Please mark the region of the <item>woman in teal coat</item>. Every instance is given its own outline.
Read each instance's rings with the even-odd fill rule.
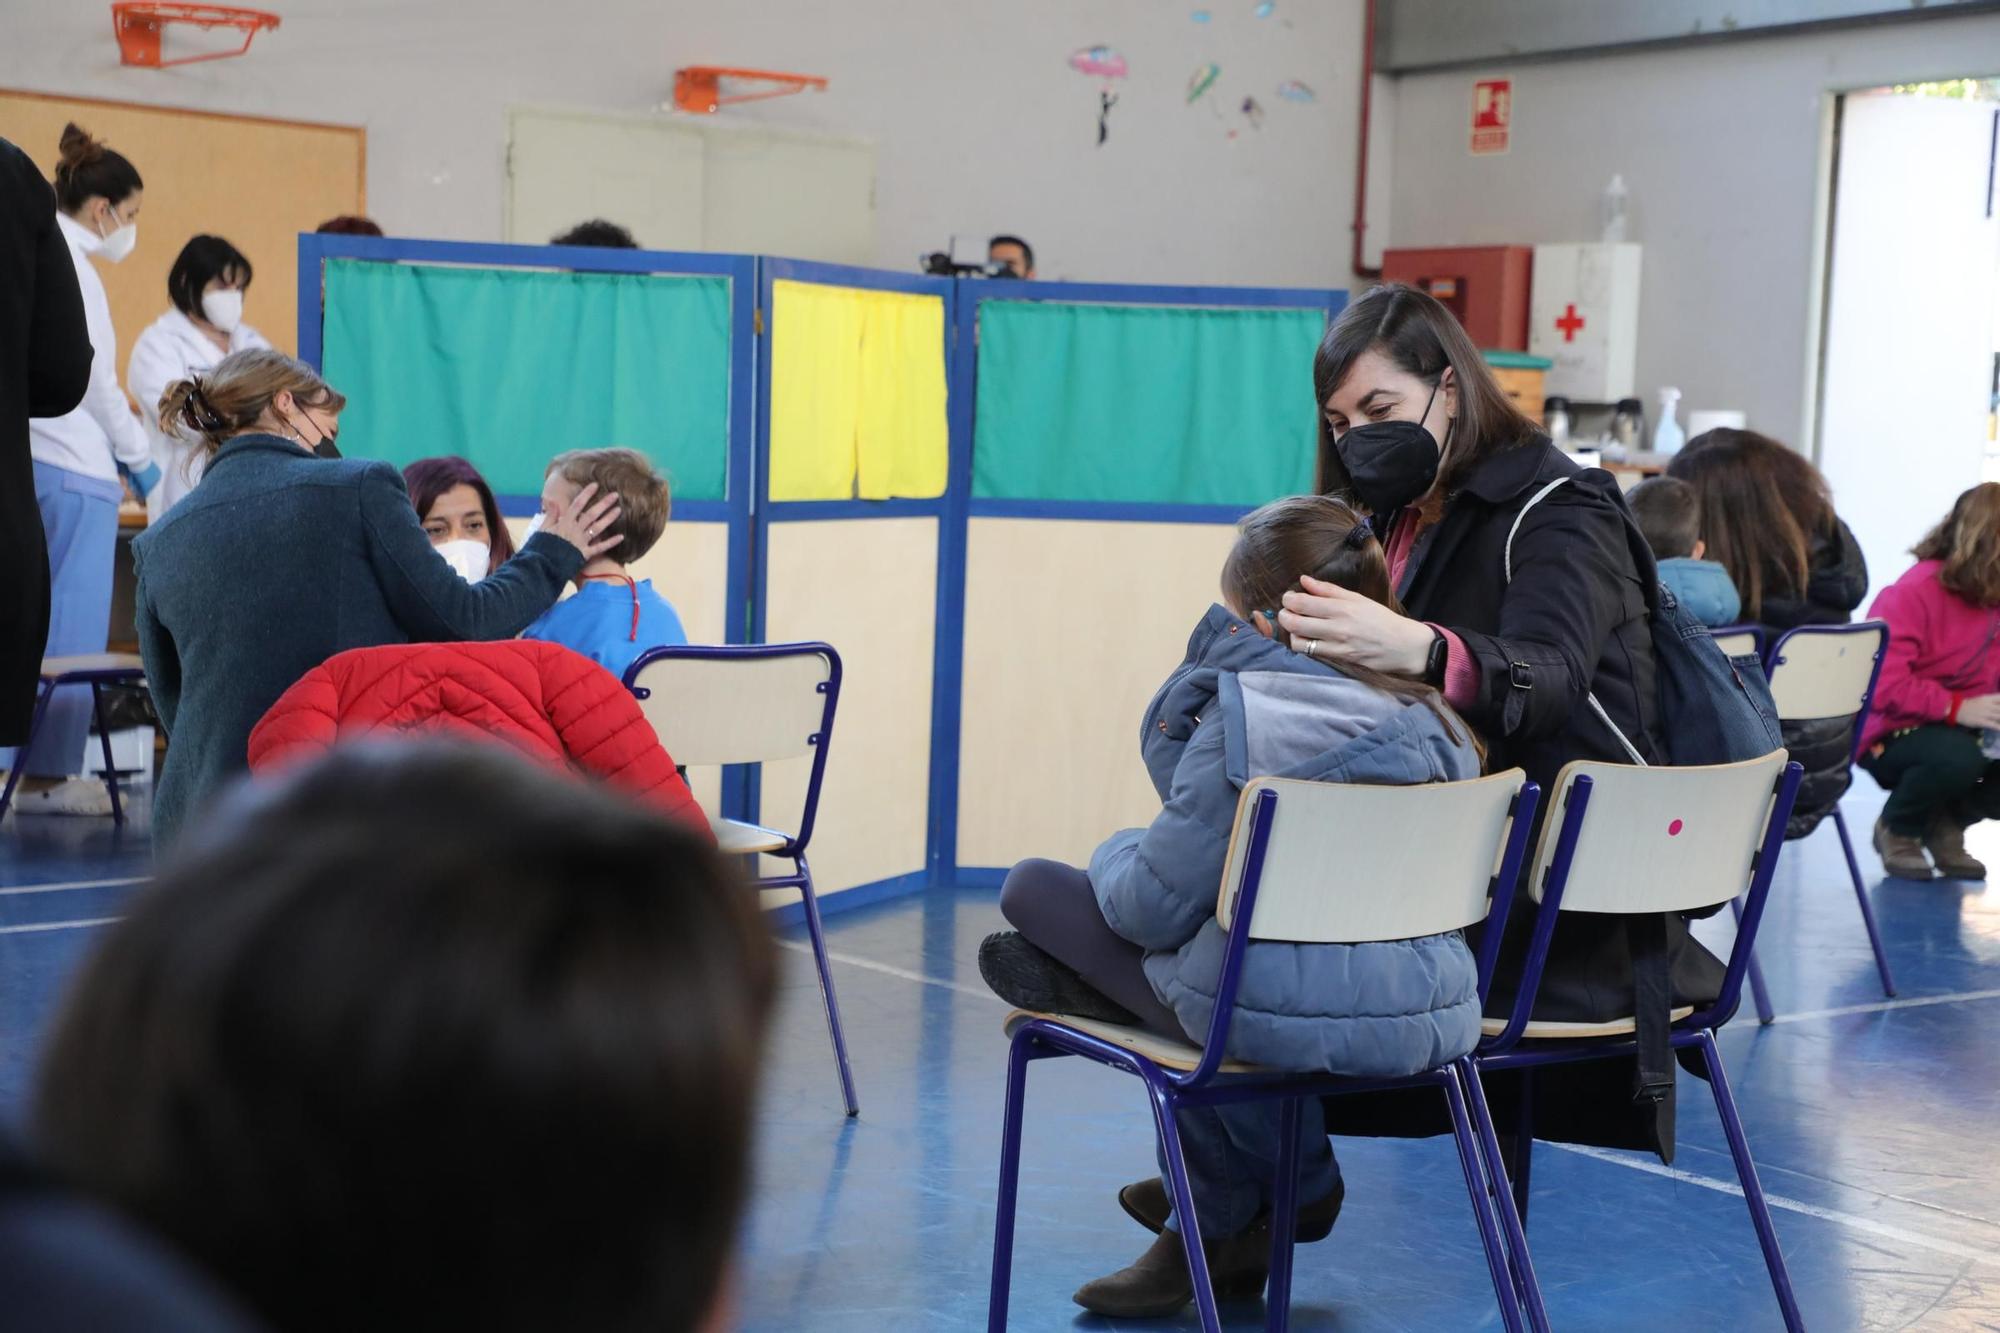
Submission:
[[[355,648],[415,642],[510,638],[549,608],[586,561],[613,548],[617,539],[597,540],[617,516],[617,500],[585,489],[498,571],[476,585],[467,583],[435,552],[408,499],[402,476],[389,463],[342,459],[334,443],[344,399],[306,365],[272,349],[232,353],[210,372],[171,383],[158,406],[164,430],[178,426],[197,437],[208,458],[203,484],[133,543],[138,635],[155,704],[170,741],[154,804],[155,842],[168,846],[211,794],[246,767],[247,737],[262,715],[289,685],[336,653]]]

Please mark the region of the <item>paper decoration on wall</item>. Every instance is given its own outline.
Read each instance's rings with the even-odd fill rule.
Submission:
[[[1309,86],[1297,80],[1288,80],[1279,85],[1277,91],[1279,96],[1286,100],[1298,103],[1313,103],[1316,99],[1316,92]]]
[[[1221,73],[1219,64],[1211,62],[1197,68],[1190,78],[1187,86],[1186,101],[1191,105],[1203,97],[1213,86]]]
[[[1274,0],[1262,0],[1254,7],[1254,16],[1259,19],[1267,19],[1271,17],[1275,10]]]
[[[1192,12],[1191,18],[1194,23],[1201,24],[1206,24],[1210,22],[1212,17],[1211,12],[1205,9],[1199,9]]]
[[[1101,147],[1108,139],[1108,119],[1111,109],[1117,104],[1117,94],[1113,89],[1112,80],[1124,78],[1128,71],[1125,59],[1119,52],[1108,46],[1100,45],[1076,50],[1069,58],[1070,67],[1080,73],[1102,79],[1097,143]]]
[[[1259,102],[1253,97],[1245,97],[1240,108],[1242,114],[1251,129],[1256,130],[1261,130],[1264,117],[1264,110]]]
[[[1116,49],[1100,45],[1081,49],[1073,53],[1069,59],[1070,66],[1079,73],[1109,79],[1123,78],[1129,72],[1124,58]]]

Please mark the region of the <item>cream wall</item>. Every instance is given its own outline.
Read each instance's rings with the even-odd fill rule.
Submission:
[[[843,674],[816,828],[807,852],[821,895],[926,869],[938,520],[922,517],[772,523],[770,527],[765,642],[825,641],[841,655]],[[804,800],[809,759],[764,766],[761,819],[772,827],[792,831]],[[793,901],[795,893],[766,894],[769,903]],[[767,861],[766,871],[789,870]]]
[[[1217,599],[1221,565],[1236,536],[1232,525],[974,518],[969,533],[965,662],[958,806],[958,863],[963,867],[1005,867],[1033,855],[1084,864],[1097,844],[1116,829],[1148,824],[1161,808],[1137,750],[1142,713],[1160,684],[1182,658],[1196,622]]]

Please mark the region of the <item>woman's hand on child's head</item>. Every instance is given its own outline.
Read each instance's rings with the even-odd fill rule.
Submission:
[[[1434,634],[1426,624],[1400,615],[1389,607],[1348,589],[1307,576],[1301,576],[1302,589],[1285,592],[1279,626],[1290,635],[1292,649],[1310,655],[1336,658],[1389,674],[1417,678],[1423,675]]]
[[[614,493],[595,500],[599,488],[593,483],[580,489],[563,509],[544,524],[542,532],[558,537],[576,547],[588,561],[611,551],[623,541],[622,536],[600,537],[620,516],[621,508],[618,496]]]

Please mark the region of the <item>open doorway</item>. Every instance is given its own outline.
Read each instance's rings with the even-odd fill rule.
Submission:
[[[1908,548],[1943,515],[1959,492],[1983,479],[2000,479],[2000,449],[1991,426],[2000,382],[2000,216],[1996,216],[1996,149],[2000,149],[2000,78],[1971,78],[1850,92],[1838,98],[1818,413],[1817,459],[1868,560],[1872,595],[1909,568]]]

